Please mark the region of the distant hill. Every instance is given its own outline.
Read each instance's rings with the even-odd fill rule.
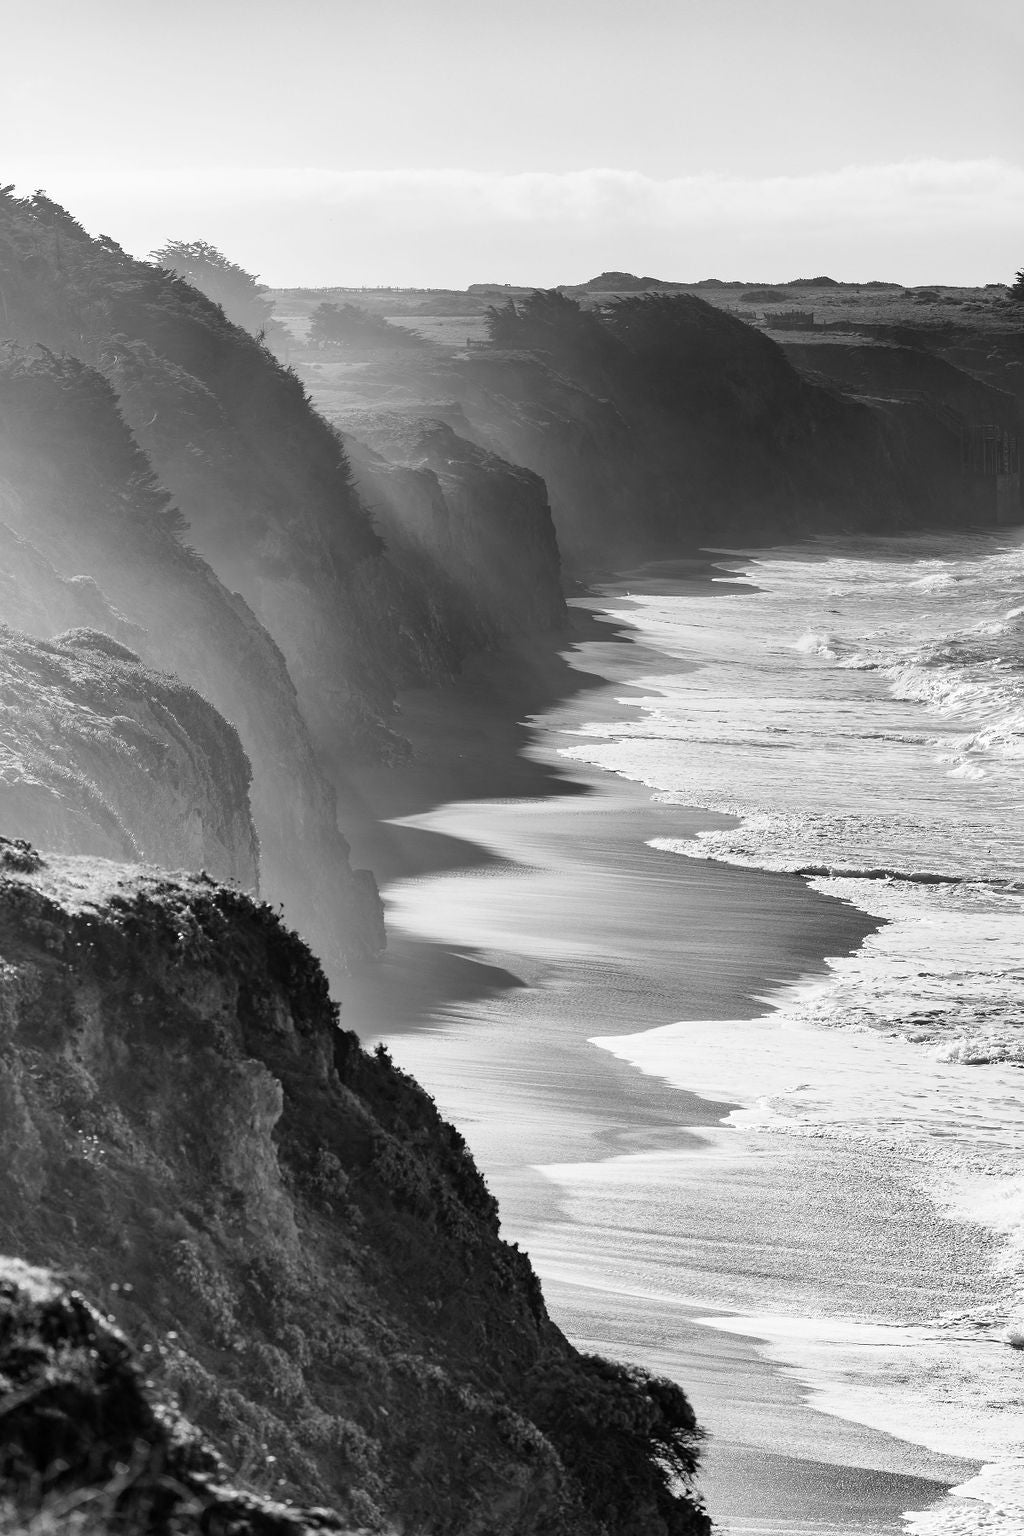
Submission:
[[[904,286],[898,283],[875,280],[863,283],[836,280],[827,276],[819,276],[811,278],[800,278],[792,280],[785,284],[772,286],[812,288],[860,288],[890,290],[899,290]]]
[[[570,292],[616,291],[642,291],[661,288],[686,286],[679,283],[647,276],[640,277],[630,273],[618,271],[607,271],[579,285],[562,285],[563,291]]]

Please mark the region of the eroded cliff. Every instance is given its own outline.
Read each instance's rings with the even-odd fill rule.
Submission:
[[[258,888],[258,846],[249,808],[250,767],[236,732],[201,695],[175,678],[146,668],[135,654],[104,633],[84,628],[67,630],[53,642],[37,641],[0,623],[0,832],[25,837],[48,850],[142,860],[174,867],[202,868],[253,891]]]
[[[496,1207],[457,1132],[441,1120],[429,1098],[382,1053],[370,1058],[339,1025],[317,962],[269,908],[212,882],[84,859],[41,859],[25,845],[0,844],[0,1246],[34,1263],[67,1266],[140,1343],[152,1381],[210,1436],[233,1474],[269,1493],[332,1503],[348,1521],[376,1530],[588,1536],[705,1533],[710,1525],[689,1490],[696,1449],[693,1416],[680,1389],[635,1370],[577,1354],[551,1323],[527,1258],[499,1239]]]
[[[429,571],[428,587],[435,596],[445,631],[456,637],[455,655],[524,635],[536,636],[562,627],[565,615],[558,547],[545,484],[538,475],[484,450],[440,419],[406,417],[384,411],[361,411],[352,425],[357,431],[345,441],[356,484],[386,540],[393,562],[411,577]]]

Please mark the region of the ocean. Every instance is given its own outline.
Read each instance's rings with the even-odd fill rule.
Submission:
[[[514,969],[522,986],[480,1007],[449,1008],[417,1042],[396,1051],[461,1124],[501,1197],[507,1230],[525,1243],[569,1330],[583,1342],[641,1356],[687,1383],[704,1338],[709,1359],[737,1338],[771,1367],[790,1395],[769,1420],[757,1395],[714,1390],[711,1430],[739,1445],[955,1484],[950,1494],[896,1503],[898,1522],[846,1516],[836,1487],[805,1522],[763,1511],[720,1522],[727,1531],[905,1531],[913,1536],[1001,1536],[1024,1531],[1024,714],[1024,536],[1006,531],[822,539],[766,551],[712,551],[710,567],[651,565],[598,592],[597,609],[633,636],[615,675],[625,683],[589,718],[585,696],[572,713],[537,721],[537,752],[572,772],[602,770],[643,789],[642,808],[614,824],[642,841],[657,887],[624,884],[614,838],[595,853],[551,846],[574,831],[572,802],[450,807],[420,823],[482,844],[495,862],[488,870],[403,883],[389,893],[392,923],[422,939],[461,943]],[[597,1149],[535,1108],[555,1082],[570,1106],[575,1044],[559,1044],[559,1011],[593,1020],[589,1048],[622,1069],[721,1107],[687,1133],[606,1131]],[[699,971],[684,920],[667,919],[675,880],[689,889],[730,865],[786,877],[754,887],[761,905],[730,915],[729,945],[737,957],[756,950],[766,983],[752,1006],[700,1009]],[[791,953],[772,964],[773,913],[803,883],[863,915],[860,940],[801,972]],[[506,1104],[490,1116],[478,1094],[487,1023],[505,1051]],[[577,934],[566,909],[604,871],[609,908],[590,903]],[[543,1087],[508,1065],[525,1050]],[[507,1173],[528,1160],[531,1197]],[[584,801],[583,841],[600,825]],[[686,1328],[686,1363],[670,1342]],[[674,1317],[653,1337],[651,1317]]]

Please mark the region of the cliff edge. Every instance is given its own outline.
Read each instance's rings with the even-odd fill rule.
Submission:
[[[429,1097],[381,1052],[371,1057],[340,1026],[318,963],[269,907],[210,880],[99,860],[39,857],[27,844],[0,841],[0,1245],[33,1265],[60,1264],[138,1340],[156,1390],[172,1397],[226,1459],[227,1475],[273,1497],[332,1505],[343,1520],[366,1529],[504,1536],[703,1536],[711,1527],[693,1490],[698,1434],[683,1391],[638,1369],[578,1354],[551,1323],[527,1257],[499,1239],[497,1208],[457,1131],[442,1121]]]

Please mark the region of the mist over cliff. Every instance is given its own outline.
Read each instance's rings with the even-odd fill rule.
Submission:
[[[896,531],[911,526],[992,520],[984,485],[964,469],[964,444],[972,432],[999,429],[1019,438],[1023,421],[1015,389],[1022,342],[1011,316],[993,333],[992,322],[898,327],[838,320],[807,329],[762,329],[748,309],[741,314],[691,291],[625,291],[591,295],[589,304],[562,290],[522,292],[487,310],[485,340],[472,310],[467,321],[477,329],[463,350],[448,344],[414,352],[355,346],[297,354],[317,404],[345,429],[358,434],[375,411],[365,403],[386,394],[390,413],[437,416],[460,434],[543,477],[563,557],[570,571],[584,572],[728,541],[762,542],[828,530]],[[281,295],[280,310],[294,315],[298,299]],[[427,332],[431,308],[424,302],[416,312]],[[387,300],[367,294],[361,301],[382,308]],[[459,306],[455,295],[445,298],[449,313]]]
[[[16,1264],[0,1271],[0,1334],[19,1341],[13,1366],[0,1355],[0,1397],[60,1379],[65,1426],[95,1409],[95,1360],[116,1361],[149,1469],[169,1466],[219,1530],[271,1532],[337,1526],[336,1517],[270,1508],[279,1497],[330,1505],[351,1528],[477,1536],[690,1536],[710,1528],[693,1486],[699,1439],[686,1395],[675,1385],[575,1351],[550,1321],[529,1260],[500,1239],[497,1209],[462,1139],[417,1085],[340,1026],[331,993],[387,941],[373,870],[355,869],[337,807],[354,774],[424,771],[403,731],[402,696],[449,684],[478,653],[516,654],[567,625],[561,578],[716,542],[973,517],[949,409],[1018,428],[1020,406],[997,370],[882,338],[876,348],[785,346],[693,295],[648,293],[589,309],[559,291],[521,294],[491,313],[488,339],[459,352],[361,321],[317,351],[239,326],[178,272],[134,259],[42,194],[20,198],[0,191],[0,1241],[28,1265],[64,1268],[135,1338],[147,1376],[63,1282]],[[0,1457],[29,1512],[51,1474],[69,1489],[107,1488],[120,1440],[70,1461],[29,1415]],[[168,1403],[200,1430],[167,1440]],[[156,1517],[126,1495],[138,1528],[165,1529]],[[269,350],[273,340],[300,353],[301,376]]]
[[[259,888],[319,950],[334,977],[384,943],[373,875],[350,867],[333,784],[360,755],[384,762],[409,755],[394,722],[399,687],[449,678],[472,649],[564,621],[556,546],[543,482],[437,427],[417,438],[417,467],[396,471],[369,447],[358,449],[360,481],[378,500],[392,555],[358,493],[340,437],[311,408],[299,381],[194,288],[87,233],[49,199],[0,197],[0,290],[6,345],[0,368],[0,690],[9,728],[0,744],[5,998],[0,1043],[0,1246],[29,1264],[65,1268],[134,1332],[150,1384],[133,1377],[124,1347],[57,1280],[13,1262],[0,1277],[0,1330],[15,1350],[0,1379],[2,1491],[20,1518],[53,1517],[54,1497],[95,1500],[103,1518],[154,1531],[203,1509],[204,1528],[259,1532],[334,1527],[586,1535],[651,1527],[685,1536],[709,1526],[691,1487],[697,1431],[684,1393],[639,1371],[579,1355],[550,1322],[528,1260],[499,1240],[496,1208],[461,1140],[417,1086],[342,1030],[318,962],[269,904],[256,905],[237,887]],[[166,873],[139,860],[204,866],[237,886]],[[265,1495],[331,1503],[339,1516],[288,1510]],[[161,1439],[169,1403],[202,1431]],[[135,1445],[132,1476],[118,1469],[126,1433]],[[179,1493],[156,1497],[163,1466]]]
[[[557,553],[544,489],[511,470],[477,516],[448,506],[435,471],[387,488],[367,464],[365,475],[388,519],[395,553],[389,553],[356,486],[338,433],[312,409],[302,385],[258,340],[227,320],[221,308],[173,273],[131,258],[105,237],[92,239],[70,214],[42,195],[18,199],[0,195],[1,330],[13,344],[0,368],[4,457],[0,488],[5,523],[48,561],[63,580],[94,584],[99,610],[116,607],[124,637],[147,663],[175,673],[202,693],[236,726],[253,768],[252,803],[261,849],[263,887],[315,945],[333,974],[382,945],[379,910],[369,876],[353,878],[336,820],[335,788],[352,760],[402,758],[408,751],[395,724],[396,694],[401,687],[451,677],[466,655],[515,631],[562,622]],[[494,541],[482,533],[513,507],[518,580],[505,560],[500,602],[480,601],[496,563]],[[64,626],[37,602],[35,634],[47,639]],[[451,452],[444,471],[454,486]]]

